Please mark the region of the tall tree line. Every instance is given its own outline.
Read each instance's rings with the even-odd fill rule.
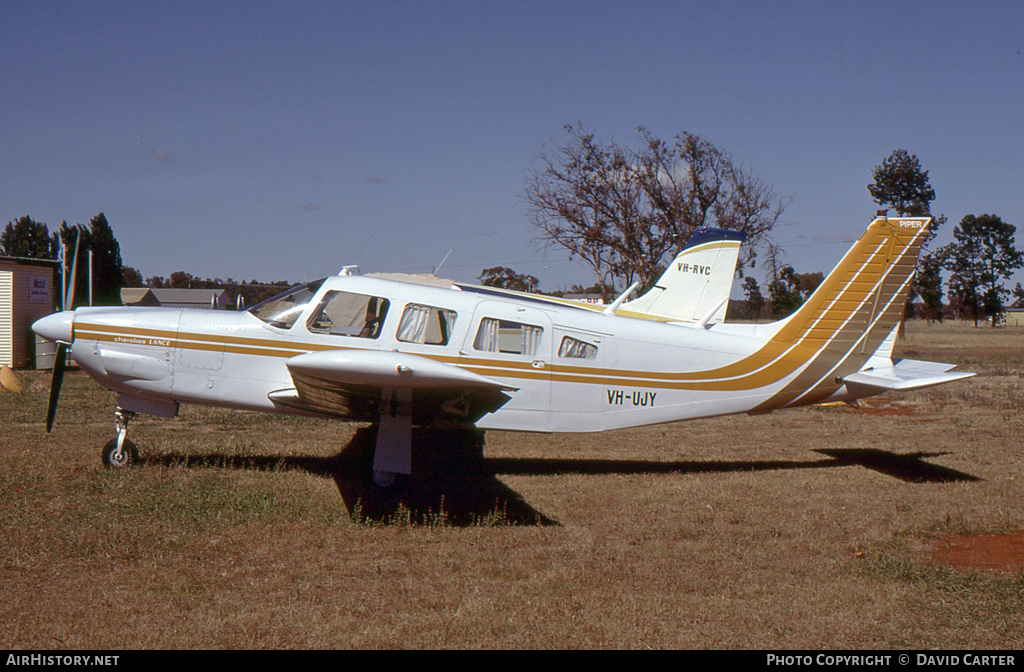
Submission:
[[[944,267],[951,272],[949,296],[951,306],[961,319],[973,319],[976,327],[980,318],[990,319],[992,326],[996,326],[1011,293],[1003,284],[1003,280],[1008,280],[1014,271],[1024,266],[1024,254],[1015,247],[1015,227],[994,214],[966,215],[954,230],[954,241],[941,249]]]
[[[26,215],[8,223],[0,235],[0,256],[57,260],[63,244],[67,250],[67,265],[70,273],[76,247],[78,248],[77,279],[74,296],[76,306],[86,305],[89,300],[87,264],[91,250],[93,266],[93,305],[121,305],[120,290],[124,287],[215,289],[225,289],[233,303],[240,296],[244,305],[253,305],[288,288],[292,284],[286,281],[270,282],[203,279],[183,271],[176,271],[167,278],[152,276],[144,280],[139,270],[123,264],[119,244],[105,215],[101,212],[91,219],[88,225],[68,225],[65,220],[52,234],[47,225]],[[60,272],[56,270],[54,287],[58,288],[56,300],[62,306]]]
[[[85,305],[89,298],[89,276],[87,267],[90,251],[92,255],[93,285],[93,304],[98,305],[120,305],[120,288],[124,285],[124,269],[119,246],[105,214],[101,212],[91,219],[88,225],[78,224],[71,226],[64,222],[51,234],[46,224],[36,221],[27,215],[8,223],[0,235],[0,255],[16,257],[57,260],[63,244],[68,251],[67,262],[69,269],[73,262],[72,256],[78,249],[77,278],[74,295],[76,305]]]
[[[734,161],[728,152],[695,135],[682,132],[666,143],[641,126],[639,149],[601,139],[581,125],[565,127],[566,139],[541,153],[541,168],[528,173],[523,199],[540,244],[560,246],[592,267],[607,298],[617,284],[626,285],[637,279],[645,288],[660,275],[666,261],[700,226],[714,226],[748,232],[748,240],[740,259],[739,274],[753,266],[759,251],[767,254],[767,299],[755,279],[746,277],[743,284],[749,316],[782,317],[799,307],[821,280],[821,273],[797,273],[792,266],[780,264],[781,251],[770,236],[786,205],[764,181]],[[950,302],[962,318],[999,315],[1010,293],[1001,283],[1024,263],[1014,244],[1015,227],[994,215],[966,215],[954,231],[955,243],[934,250],[932,244],[947,217],[931,212],[936,193],[917,155],[898,148],[874,168],[868,190],[877,205],[900,216],[927,216],[933,218],[917,266],[905,316],[943,320],[943,271],[950,272]],[[489,282],[509,282],[508,278],[492,273],[500,269],[484,269]],[[1012,295],[1024,302],[1024,289]]]
[[[980,318],[989,318],[995,327],[1011,293],[1003,284],[1015,270],[1024,267],[1024,254],[1016,248],[1015,237],[1016,227],[991,214],[964,216],[953,232],[954,242],[935,250],[928,248],[947,217],[931,213],[931,204],[936,194],[929,181],[928,171],[922,169],[917,156],[898,148],[873,171],[874,182],[868,186],[869,192],[879,205],[894,209],[899,216],[931,216],[933,220],[918,265],[906,315],[913,316],[913,298],[920,296],[922,303],[922,318],[941,321],[944,313],[941,270],[949,271],[949,305],[959,319],[974,319],[976,326]]]

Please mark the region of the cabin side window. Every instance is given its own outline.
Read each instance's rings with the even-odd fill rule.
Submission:
[[[558,356],[562,358],[572,358],[592,360],[596,358],[598,350],[597,346],[566,335],[562,340],[558,352]]]
[[[390,303],[386,298],[349,292],[333,291],[327,293],[307,324],[308,328],[311,333],[376,339],[380,334]]]
[[[404,310],[396,334],[396,340],[403,342],[432,345],[447,345],[449,341],[457,316],[455,311],[429,306],[417,304],[408,304]]]
[[[474,349],[482,351],[531,356],[535,356],[538,351],[544,328],[511,321],[493,318],[483,318],[481,322],[474,343]]]

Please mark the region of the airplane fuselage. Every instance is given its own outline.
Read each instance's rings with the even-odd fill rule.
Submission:
[[[753,324],[736,333],[606,315],[583,309],[507,298],[496,300],[483,294],[356,276],[329,277],[288,328],[276,327],[247,312],[157,308],[94,308],[75,311],[72,355],[77,363],[103,386],[121,393],[125,408],[166,416],[174,416],[177,404],[203,404],[260,411],[291,413],[308,411],[275,402],[270,394],[295,387],[287,361],[300,354],[348,349],[406,353],[470,371],[515,388],[507,403],[476,421],[478,428],[538,431],[593,431],[740,412],[758,407],[785,378],[766,388],[716,390],[686,382],[686,374],[727,366],[762,349],[766,341]],[[310,321],[325,295],[342,291],[388,301],[389,307],[376,338],[318,333]],[[450,311],[452,328],[444,343],[417,343],[400,340],[399,326],[404,309],[412,304]],[[497,320],[501,344],[481,345],[481,330]],[[527,344],[521,335],[524,329],[531,333]]]
[[[259,411],[307,414],[376,423],[378,428],[373,465],[375,482],[385,483],[395,473],[411,473],[412,426],[563,432],[589,432],[859,398],[891,390],[916,389],[968,377],[948,364],[892,359],[892,352],[928,218],[877,218],[795,314],[767,325],[715,323],[711,319],[723,304],[712,291],[708,309],[691,307],[675,323],[668,308],[644,314],[651,292],[620,313],[621,299],[601,311],[533,296],[454,285],[436,286],[346,274],[299,286],[243,312],[155,308],[95,308],[55,313],[32,325],[37,334],[70,350],[75,361],[103,386],[118,392],[118,437],[103,450],[107,466],[122,466],[135,448],[124,451],[128,420],[137,411],[172,418],[183,403]],[[55,367],[46,427],[51,427],[63,367]],[[663,293],[678,302],[679,283],[670,276]]]

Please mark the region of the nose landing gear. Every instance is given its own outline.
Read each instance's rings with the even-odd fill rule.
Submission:
[[[116,409],[117,437],[106,444],[102,452],[103,465],[109,469],[124,469],[139,461],[139,453],[137,448],[127,437],[128,422],[135,416],[135,412],[125,410],[119,407]]]

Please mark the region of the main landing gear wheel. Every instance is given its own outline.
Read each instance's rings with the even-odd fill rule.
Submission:
[[[110,469],[126,469],[139,461],[139,453],[137,447],[129,440],[125,439],[119,451],[118,448],[118,439],[115,438],[110,440],[105,446],[102,452],[102,459],[104,466]]]

